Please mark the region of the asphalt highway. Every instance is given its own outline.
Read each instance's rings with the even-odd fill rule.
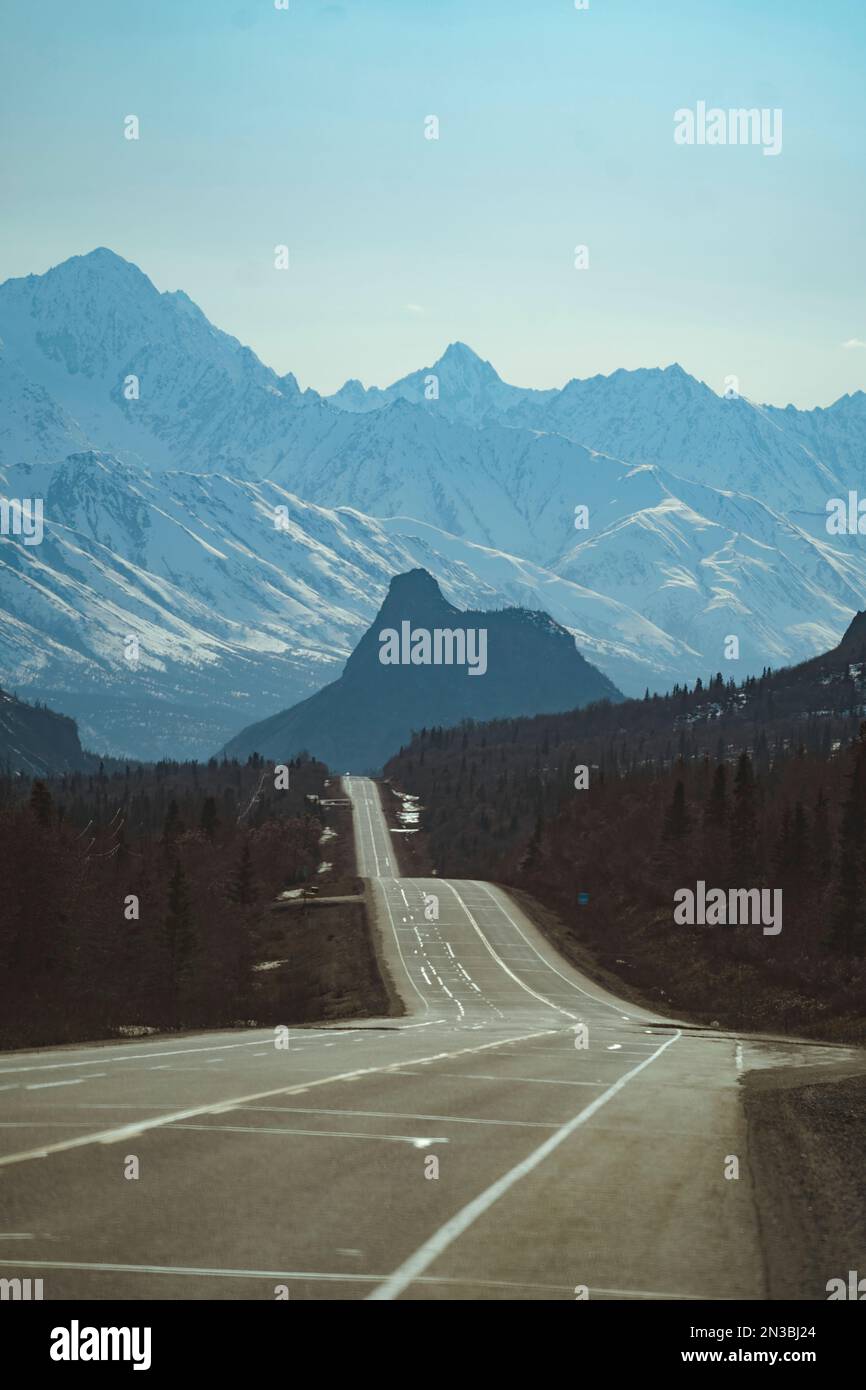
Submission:
[[[45,1299],[576,1299],[765,1298],[759,1228],[750,1179],[739,1077],[748,1066],[837,1062],[844,1049],[777,1044],[683,1026],[620,1001],[564,962],[504,891],[482,882],[403,878],[375,784],[352,776],[343,782],[353,802],[359,872],[373,883],[379,946],[407,1014],[345,1026],[293,1028],[283,1049],[271,1028],[0,1055],[0,1277],[42,1278]],[[725,1177],[735,1157],[740,1177]]]

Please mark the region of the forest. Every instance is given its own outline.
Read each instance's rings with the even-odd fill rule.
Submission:
[[[552,716],[420,731],[384,771],[394,789],[420,796],[422,831],[408,852],[403,871],[494,879],[539,904],[545,927],[574,961],[624,984],[635,999],[703,1022],[855,1040],[866,1034],[866,709],[859,643],[799,667],[734,682],[718,674],[688,690]],[[752,925],[678,926],[673,919],[674,894],[700,882],[722,889],[781,889],[784,903],[784,930],[770,937]]]
[[[0,1048],[126,1035],[141,1031],[230,1025],[254,1019],[257,1005],[253,967],[267,908],[277,892],[315,876],[320,862],[320,839],[328,821],[326,767],[304,756],[288,764],[287,787],[276,789],[274,767],[253,756],[248,762],[160,763],[31,780],[10,774],[0,777],[0,875],[3,909],[0,919]]]

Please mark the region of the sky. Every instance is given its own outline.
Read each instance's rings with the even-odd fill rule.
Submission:
[[[623,367],[680,365],[721,393],[730,375],[750,399],[811,408],[866,386],[866,159],[866,3],[855,0],[593,0],[581,11],[572,0],[293,0],[284,11],[269,0],[5,0],[0,68],[0,279],[33,273],[102,244],[139,265],[160,289],[184,289],[216,325],[249,344],[268,365],[326,393],[350,377],[381,386],[435,360],[450,341],[463,340],[516,385],[547,387]],[[782,149],[775,157],[756,145],[674,143],[675,111],[717,106],[782,110]],[[289,270],[274,268],[277,245],[289,246]],[[139,117],[139,140],[123,136],[128,115]],[[439,139],[425,139],[427,117],[438,117]],[[588,268],[574,268],[578,245],[588,247]]]

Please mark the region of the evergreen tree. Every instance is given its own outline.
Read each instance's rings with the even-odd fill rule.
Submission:
[[[525,873],[535,871],[541,859],[541,847],[543,832],[543,816],[538,814],[534,830],[518,865],[519,871]]]
[[[784,878],[791,867],[792,861],[792,824],[790,808],[787,804],[783,810],[774,856],[774,865],[778,874]]]
[[[838,843],[837,870],[831,919],[830,944],[834,949],[845,953],[861,951],[866,941],[866,895],[864,891],[864,870],[863,857],[866,844],[866,724],[862,724],[859,737],[853,748],[853,760],[846,799],[843,804]]]
[[[829,804],[822,788],[820,788],[817,797],[813,816],[812,851],[814,871],[820,883],[825,882],[832,872],[832,839],[829,821]]]
[[[251,850],[248,840],[243,845],[242,853],[229,887],[228,895],[230,900],[240,905],[247,906],[253,903],[257,897]]]
[[[176,800],[172,799],[169,803],[163,824],[162,841],[164,847],[168,848],[172,847],[185,828],[181,818]]]
[[[209,796],[204,799],[200,820],[200,828],[209,840],[213,841],[220,824],[216,801],[213,796]]]
[[[37,779],[32,785],[30,799],[30,807],[39,825],[45,828],[50,827],[53,817],[53,803],[51,795],[45,782]]]
[[[666,812],[663,825],[663,839],[667,841],[680,841],[687,833],[690,826],[690,820],[686,804],[684,784],[682,780],[677,780],[671,801]]]
[[[164,925],[164,936],[167,956],[168,974],[168,989],[173,1015],[177,1014],[180,989],[190,975],[195,942],[194,921],[189,883],[179,859],[175,863],[169,886],[167,912]]]
[[[747,751],[743,751],[738,760],[733,789],[733,807],[730,823],[731,874],[737,885],[749,887],[757,875],[759,859],[758,851],[757,794],[752,762]]]
[[[704,815],[705,826],[712,831],[719,831],[723,830],[727,820],[728,809],[727,796],[727,767],[723,762],[718,764],[715,770],[709,795],[706,803]]]
[[[810,836],[808,817],[802,804],[799,800],[795,805],[791,828],[790,853],[790,867],[796,876],[803,877],[807,876],[811,870],[812,846]]]

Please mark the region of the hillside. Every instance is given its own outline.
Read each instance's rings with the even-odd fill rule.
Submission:
[[[412,872],[497,880],[531,896],[543,923],[562,949],[586,967],[608,974],[643,1003],[660,1003],[703,1022],[862,1040],[866,1005],[866,613],[860,612],[837,647],[810,662],[735,684],[716,676],[690,690],[567,714],[424,731],[385,766],[385,777],[420,812],[420,834],[406,844]],[[778,934],[766,937],[756,926],[678,927],[673,918],[674,893],[701,881],[710,887],[780,891],[784,922]]]
[[[7,772],[35,776],[94,770],[99,761],[82,749],[74,720],[44,707],[25,703],[0,688],[0,768]]]
[[[446,601],[434,579],[421,568],[394,578],[378,615],[353,652],[340,679],[297,706],[240,732],[225,748],[230,757],[246,757],[255,752],[278,761],[307,750],[339,772],[375,770],[417,730],[435,725],[455,726],[465,719],[482,719],[563,709],[596,701],[622,698],[614,685],[582,657],[569,633],[545,614],[517,609],[494,611],[461,611]],[[382,664],[382,632],[399,632],[405,622],[414,630],[471,630],[486,633],[484,664],[471,674],[468,664]]]

